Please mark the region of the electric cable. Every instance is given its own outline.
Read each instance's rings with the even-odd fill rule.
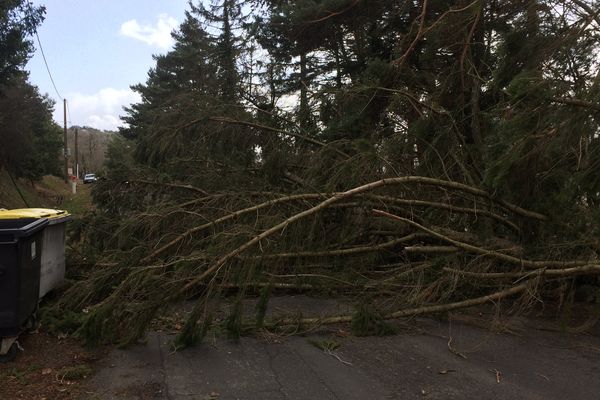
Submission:
[[[18,186],[16,181],[10,171],[7,170],[7,172],[14,187],[22,200],[27,208],[30,208],[30,206],[23,194]]]
[[[72,126],[73,125],[72,122],[70,113],[70,109],[68,99],[66,102],[67,118],[67,120],[68,124]]]
[[[60,99],[63,99],[57,88],[51,72],[48,63],[38,34],[36,30],[35,32],[35,36],[36,36],[40,51],[42,55],[46,69],[47,71],[53,86],[56,93]]]

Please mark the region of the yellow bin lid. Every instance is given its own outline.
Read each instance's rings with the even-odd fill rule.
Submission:
[[[43,218],[52,219],[56,219],[70,216],[69,212],[62,210],[49,209],[37,208],[23,208],[25,209],[20,209],[4,210],[0,209],[0,220],[7,219],[13,219],[34,218],[38,219]]]

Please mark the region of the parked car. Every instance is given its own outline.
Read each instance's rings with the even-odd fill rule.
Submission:
[[[95,174],[85,174],[83,179],[83,183],[85,184],[92,183],[97,181],[97,176],[96,178]]]

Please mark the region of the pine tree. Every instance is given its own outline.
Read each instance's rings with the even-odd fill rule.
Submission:
[[[30,2],[22,0],[8,0],[0,3],[0,169],[7,169],[16,176],[36,180],[47,174],[59,174],[59,151],[61,147],[60,129],[52,120],[53,103],[48,97],[40,94],[37,88],[28,82],[28,74],[22,70],[34,49],[30,38],[44,19],[44,7],[36,7]]]
[[[41,95],[36,87],[30,84],[25,73],[20,73],[9,80],[4,87],[4,91],[0,97],[0,169],[5,168],[15,176],[22,177],[32,180],[37,180],[48,174],[60,175],[59,153],[62,147],[62,132],[52,118],[53,107],[54,103],[50,98]]]
[[[33,51],[33,47],[32,42],[27,38],[35,33],[37,26],[40,25],[44,18],[45,8],[41,6],[36,7],[28,1],[22,0],[3,0],[0,4],[0,86],[5,84],[10,77],[16,74],[25,64]]]

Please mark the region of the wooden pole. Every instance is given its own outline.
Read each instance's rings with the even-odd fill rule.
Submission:
[[[68,164],[68,148],[67,125],[67,100],[63,99],[64,122],[64,177],[65,183],[69,183]]]
[[[75,132],[75,155],[74,172],[77,177],[78,179],[79,177],[79,159],[78,154],[79,156],[78,149],[78,130],[76,127]]]

